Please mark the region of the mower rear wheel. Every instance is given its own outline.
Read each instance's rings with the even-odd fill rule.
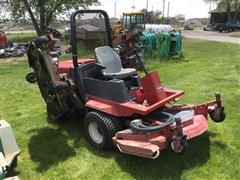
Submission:
[[[84,129],[87,139],[90,143],[90,144],[99,149],[110,150],[113,146],[112,138],[118,131],[122,130],[122,125],[120,119],[100,112],[94,111],[90,111],[92,112],[88,112],[84,119]]]

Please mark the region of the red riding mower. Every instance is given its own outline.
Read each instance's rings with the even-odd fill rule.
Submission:
[[[224,109],[221,103],[220,95],[218,92],[214,100],[197,105],[174,105],[173,102],[185,93],[183,91],[170,89],[163,86],[157,72],[147,72],[143,62],[143,48],[135,52],[140,65],[145,72],[145,76],[140,78],[135,69],[127,68],[123,68],[119,56],[112,48],[111,30],[107,13],[101,10],[79,10],[72,14],[71,19],[72,61],[66,61],[60,62],[54,61],[49,52],[54,46],[54,39],[50,36],[43,36],[38,38],[29,44],[28,55],[29,65],[35,71],[27,75],[28,82],[37,82],[41,93],[47,105],[47,111],[50,118],[57,120],[64,115],[75,111],[79,111],[85,114],[83,122],[87,140],[95,147],[101,149],[108,149],[114,146],[118,148],[120,152],[148,158],[157,158],[162,150],[170,146],[174,152],[179,153],[183,150],[188,140],[203,134],[208,128],[208,113],[215,123],[224,121],[225,117]],[[99,47],[95,49],[95,59],[78,59],[77,55],[76,36],[75,17],[84,13],[98,13],[104,16],[109,46]]]

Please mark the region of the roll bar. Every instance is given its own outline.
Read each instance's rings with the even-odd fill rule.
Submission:
[[[78,66],[77,48],[77,44],[76,27],[76,23],[75,19],[78,14],[81,14],[86,13],[84,14],[91,13],[98,13],[103,15],[105,20],[105,26],[107,34],[108,45],[111,47],[112,47],[112,40],[110,22],[108,14],[103,10],[76,10],[71,16],[70,26],[71,34],[71,39],[72,53],[72,57],[74,68],[77,68]]]

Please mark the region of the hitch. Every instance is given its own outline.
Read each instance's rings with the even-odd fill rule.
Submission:
[[[209,113],[210,116],[213,121],[219,123],[224,121],[226,117],[226,112],[225,114],[224,107],[222,105],[221,101],[221,97],[220,93],[216,93],[215,95],[216,99],[216,104],[217,106],[213,109],[210,110]]]

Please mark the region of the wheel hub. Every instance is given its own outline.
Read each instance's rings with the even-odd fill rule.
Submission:
[[[91,138],[95,143],[100,144],[103,142],[103,136],[101,130],[99,126],[96,122],[90,122],[88,126],[88,128],[89,134]]]

